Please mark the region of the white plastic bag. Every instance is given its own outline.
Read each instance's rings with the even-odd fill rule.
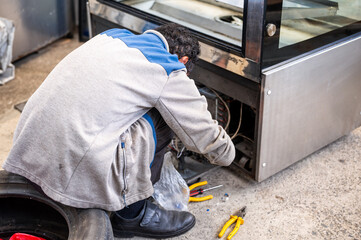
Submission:
[[[189,191],[188,186],[185,181],[179,173],[175,168],[172,162],[173,156],[171,152],[167,152],[164,157],[164,161],[159,181],[154,184],[154,191],[153,198],[164,208],[168,210],[188,211]]]

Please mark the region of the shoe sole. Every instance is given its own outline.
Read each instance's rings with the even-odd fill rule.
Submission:
[[[196,219],[194,219],[189,225],[184,228],[177,231],[163,234],[159,235],[160,234],[146,233],[139,232],[125,231],[121,231],[114,229],[113,230],[114,237],[119,238],[132,238],[136,236],[145,237],[147,237],[159,239],[175,237],[181,235],[185,233],[194,227],[195,223],[196,223]]]

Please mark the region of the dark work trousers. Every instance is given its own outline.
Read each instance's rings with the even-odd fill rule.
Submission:
[[[170,128],[165,122],[164,120],[158,111],[154,108],[147,113],[150,117],[152,119],[156,135],[157,142],[156,144],[156,148],[154,158],[151,167],[151,180],[153,184],[157,182],[159,180],[164,159],[164,155],[166,150],[174,135],[173,131]]]

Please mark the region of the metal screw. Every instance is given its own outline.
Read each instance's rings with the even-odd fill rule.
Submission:
[[[271,37],[275,35],[277,29],[275,24],[270,23],[266,25],[266,29],[267,35]]]
[[[267,95],[270,95],[272,93],[271,90],[268,90],[267,93]]]
[[[262,167],[266,167],[266,165],[268,164],[264,163],[263,162]]]

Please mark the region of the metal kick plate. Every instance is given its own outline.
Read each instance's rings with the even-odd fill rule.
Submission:
[[[350,132],[361,125],[361,69],[360,65],[361,59],[361,36],[328,48],[284,65],[264,72],[264,83],[261,95],[261,101],[259,133],[259,145],[256,175],[256,180],[261,181],[269,177]]]

